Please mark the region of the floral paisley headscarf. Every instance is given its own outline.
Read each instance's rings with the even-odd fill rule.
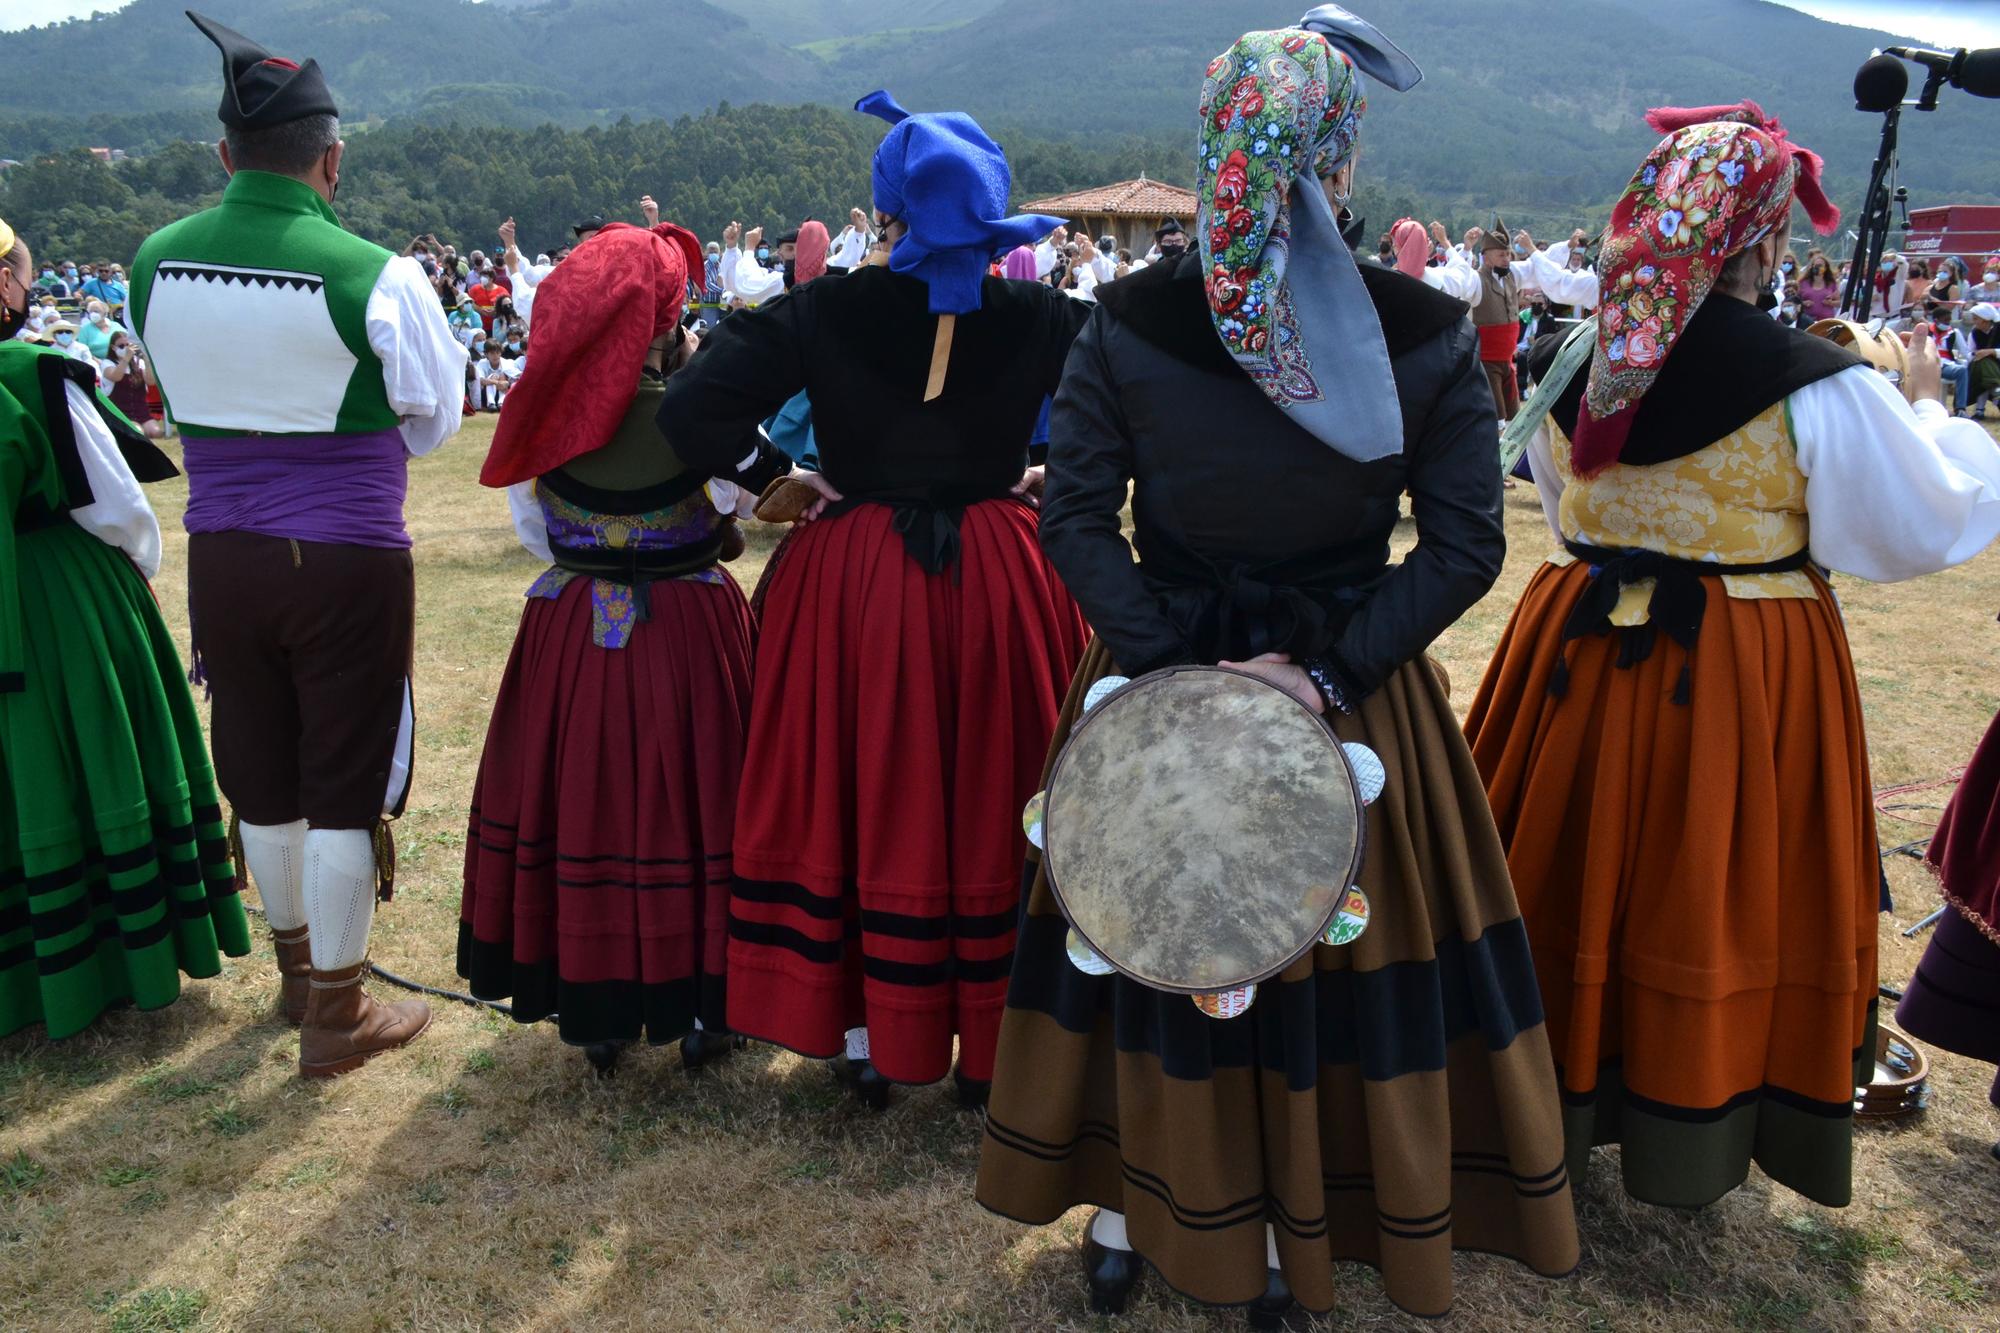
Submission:
[[[1320,183],[1352,157],[1366,101],[1354,63],[1322,33],[1295,28],[1247,33],[1210,64],[1200,103],[1201,133],[1196,231],[1212,321],[1226,349],[1268,398],[1303,428],[1345,456],[1365,462],[1402,453],[1402,418],[1386,346],[1375,309]]]
[[[1726,261],[1764,238],[1787,219],[1796,197],[1819,234],[1831,233],[1841,216],[1820,188],[1821,158],[1787,140],[1783,126],[1753,102],[1727,107],[1654,109],[1647,116],[1648,125],[1667,136],[1649,154],[1615,206],[1599,262],[1602,291],[1596,346],[1572,445],[1572,469],[1587,477],[1619,461],[1642,401],[1699,306],[1708,297]]]

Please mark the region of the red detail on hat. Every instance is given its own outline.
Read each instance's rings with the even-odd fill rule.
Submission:
[[[296,72],[301,68],[298,64],[288,59],[280,57],[269,57],[260,62],[261,65],[273,66]]]
[[[532,346],[528,366],[510,393],[480,478],[482,485],[498,488],[535,478],[608,443],[636,395],[640,367],[650,343],[678,325],[685,304],[689,272],[701,272],[702,246],[694,234],[666,222],[650,230],[613,222],[574,249],[536,289]]]

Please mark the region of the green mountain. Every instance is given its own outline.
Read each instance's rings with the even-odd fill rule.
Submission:
[[[349,122],[520,130],[670,119],[728,103],[849,105],[856,95],[884,85],[913,107],[964,107],[1015,144],[1061,140],[1094,151],[1133,135],[1191,160],[1195,101],[1206,61],[1242,29],[1285,22],[1308,0],[1208,0],[1176,7],[1125,0],[693,0],[204,0],[217,17],[290,54],[314,54],[328,71]],[[1379,90],[1371,101],[1362,175],[1380,191],[1464,221],[1496,208],[1530,226],[1599,219],[1652,138],[1640,120],[1646,106],[1758,99],[1829,160],[1829,187],[1840,202],[1855,203],[1872,157],[1880,120],[1851,110],[1852,71],[1886,35],[1825,23],[1763,0],[1531,0],[1492,16],[1456,0],[1402,0],[1373,14],[1427,69],[1424,83],[1405,96]],[[188,136],[212,136],[218,58],[181,15],[182,0],[138,0],[115,14],[11,34],[0,45],[0,157],[24,158],[85,142],[145,151]],[[1938,113],[1907,117],[1901,177],[1915,202],[2000,199],[2000,107],[1949,91]],[[47,70],[137,68],[87,119],[49,113]]]

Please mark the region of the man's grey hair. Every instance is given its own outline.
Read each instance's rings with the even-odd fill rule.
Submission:
[[[305,117],[266,129],[256,130],[228,129],[225,136],[234,169],[261,171],[293,177],[305,177],[314,166],[340,139],[340,124],[337,116],[326,114]]]

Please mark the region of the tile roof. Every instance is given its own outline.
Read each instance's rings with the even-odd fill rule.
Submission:
[[[1192,191],[1142,178],[1031,201],[1020,206],[1021,211],[1061,216],[1097,215],[1154,218],[1192,216],[1196,206],[1196,196]]]

